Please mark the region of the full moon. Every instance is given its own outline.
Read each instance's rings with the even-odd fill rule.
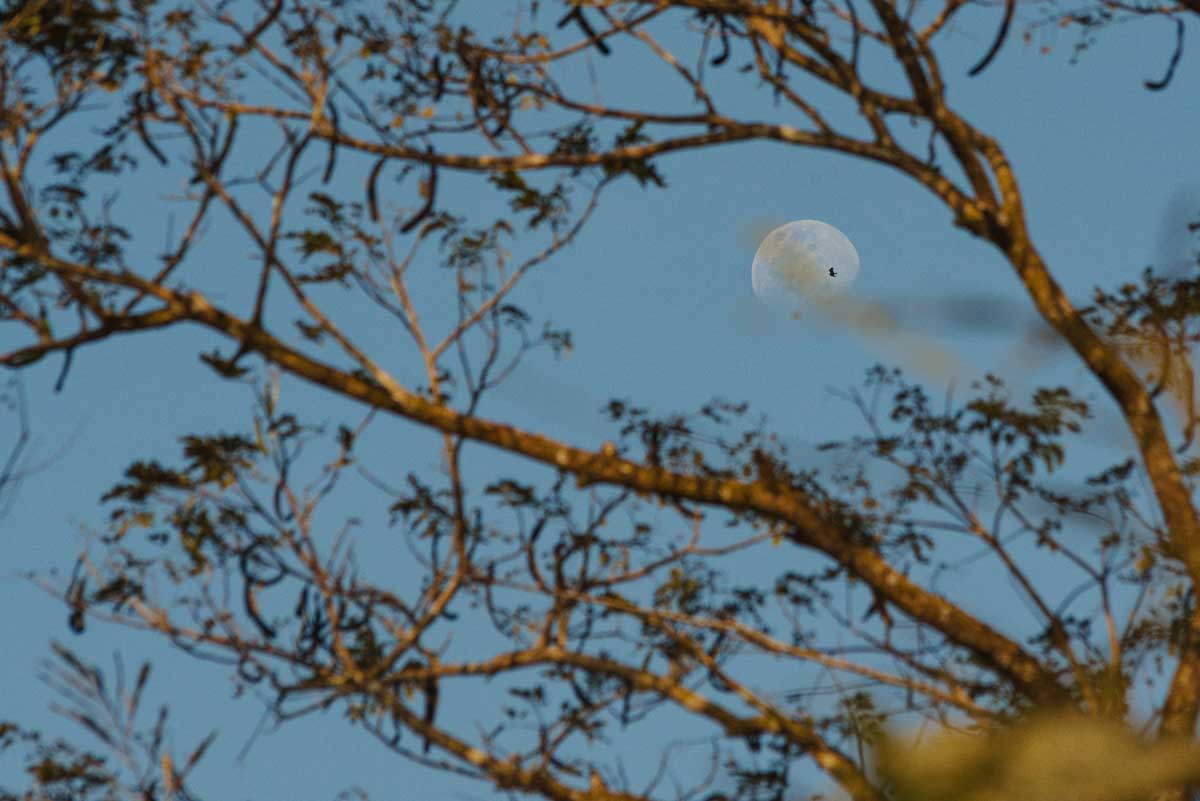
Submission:
[[[785,305],[795,308],[807,301],[820,303],[834,300],[852,285],[859,271],[860,264],[857,252],[850,240],[837,228],[818,220],[799,220],[780,226],[769,233],[757,248],[752,267],[753,292],[761,301],[770,305]]]

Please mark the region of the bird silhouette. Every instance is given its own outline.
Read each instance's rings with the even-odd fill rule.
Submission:
[[[830,277],[837,277],[837,273],[833,267],[830,267],[828,271]]]

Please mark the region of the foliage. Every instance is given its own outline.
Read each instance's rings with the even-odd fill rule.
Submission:
[[[1152,273],[1074,306],[1033,241],[1017,179],[1001,144],[954,110],[938,54],[968,3],[604,0],[520,3],[515,29],[492,37],[452,0],[162,4],[151,0],[60,1],[0,3],[0,321],[9,333],[0,362],[13,370],[61,357],[58,390],[92,345],[192,324],[216,342],[198,357],[221,379],[252,388],[253,410],[238,431],[182,432],[175,459],[136,460],[103,499],[98,535],[63,582],[45,578],[77,634],[97,622],[143,629],[194,657],[226,666],[238,695],[254,693],[275,723],[332,709],[417,771],[442,771],[492,790],[550,799],[789,798],[815,773],[852,799],[1039,797],[1114,759],[1138,763],[1117,782],[1085,786],[1090,798],[1182,797],[1193,781],[1196,720],[1200,712],[1200,520],[1194,500],[1196,277]],[[485,402],[532,353],[569,354],[573,335],[517,291],[578,238],[608,188],[621,182],[666,194],[668,155],[754,139],[838,152],[896,170],[938,198],[956,224],[1002,254],[1040,317],[1108,392],[1086,403],[1076,387],[1043,387],[1022,398],[992,374],[944,401],[895,370],[877,366],[845,398],[863,414],[863,434],[824,445],[835,467],[815,470],[743,402],[720,398],[664,414],[632,398],[613,398],[601,412],[611,438],[597,449],[535,433],[484,415]],[[93,754],[11,722],[0,724],[0,748],[25,749],[31,790],[4,798],[194,798],[189,779],[209,740],[178,760],[163,746],[164,714],[145,732],[136,714],[150,668],[111,687],[97,668],[61,646],[45,677],[70,703],[62,709],[109,754]],[[656,59],[684,90],[677,104],[601,104],[575,68],[632,58],[635,49]],[[1199,9],[1187,3],[1143,8],[1042,6],[1050,18],[1098,31],[1118,18],[1182,20]],[[1094,464],[1085,441],[1100,403],[1115,406],[1133,442],[1114,464]],[[178,224],[162,250],[113,193],[147,191],[134,206],[160,206],[160,186],[182,187],[168,202]],[[978,601],[1006,581],[1037,621],[1022,630]],[[300,381],[345,403],[332,423],[283,396]],[[896,746],[895,729],[923,725],[961,733],[929,752]],[[1017,4],[1008,2],[973,74],[989,68],[1007,41]],[[254,253],[239,266],[210,258],[204,235],[209,231]],[[729,113],[734,96],[767,95],[779,111],[763,120]],[[664,755],[657,769],[633,776],[622,768],[630,744]],[[481,469],[474,443],[500,449],[512,470]],[[25,420],[0,480],[8,493],[26,435]],[[1134,690],[1161,678],[1148,715],[1134,708]],[[880,79],[859,70],[868,50],[895,70]],[[367,489],[378,501],[366,509],[345,500]],[[434,446],[396,445],[415,429]],[[455,698],[491,698],[464,713]],[[703,767],[681,780],[674,762]],[[703,733],[657,741],[660,731]]]
[[[990,737],[982,738],[947,732],[913,748],[909,743],[889,742],[881,752],[884,770],[896,787],[898,798],[943,801],[954,799],[996,799],[1019,798],[1042,801],[1073,797],[1110,801],[1147,797],[1169,785],[1200,779],[1200,760],[1194,745],[1176,741],[1142,742],[1118,723],[1071,716],[1033,719]]]

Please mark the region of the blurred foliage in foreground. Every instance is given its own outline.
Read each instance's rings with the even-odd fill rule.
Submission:
[[[893,786],[898,801],[1067,801],[1074,799],[1093,801],[1131,801],[1149,798],[1164,788],[1200,782],[1200,749],[1193,743],[1178,741],[1147,742],[1117,722],[1090,719],[1067,713],[1061,716],[1041,715],[1014,727],[986,735],[944,731],[930,737],[908,738],[895,735],[885,740],[878,752],[880,770]]]

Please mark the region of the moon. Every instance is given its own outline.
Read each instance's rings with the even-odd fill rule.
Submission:
[[[859,256],[851,241],[837,228],[819,220],[801,220],[788,223],[773,230],[762,240],[755,254],[752,267],[753,292],[763,303],[774,306],[788,306],[794,309],[808,302],[824,303],[835,300],[853,285],[860,268]]]

